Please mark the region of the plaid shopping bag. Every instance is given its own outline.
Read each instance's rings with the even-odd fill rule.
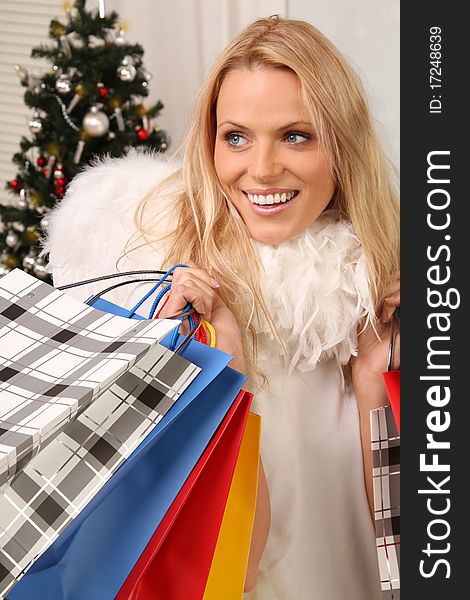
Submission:
[[[400,596],[400,435],[399,431],[400,405],[400,371],[393,369],[394,348],[398,315],[398,309],[392,318],[387,372],[383,374],[389,399],[391,404],[371,411],[371,443],[372,447],[374,503],[376,538],[382,594],[386,600],[399,600]]]
[[[100,394],[105,390],[137,360],[158,344],[176,325],[173,320],[160,320],[136,322],[101,312],[74,300],[63,293],[17,269],[0,278],[0,391],[2,400],[0,404],[0,486],[4,484],[71,420],[79,414]],[[166,370],[171,370],[171,360]]]
[[[184,356],[203,370],[184,392],[179,400],[144,440],[136,451],[78,515],[53,544],[33,565],[9,595],[10,600],[29,599],[33,593],[36,598],[101,599],[105,597],[114,597],[140,556],[157,525],[163,518],[237,394],[246,378],[225,366],[232,357],[193,342],[182,349]],[[135,314],[104,301],[100,306],[106,310],[125,313],[127,317],[140,318]],[[171,343],[168,337],[161,343]],[[85,571],[88,578],[82,578]]]
[[[388,406],[371,411],[371,437],[373,460],[373,482],[376,538],[381,586],[384,596],[388,600],[398,600],[400,596],[400,450],[400,439],[391,407]]]
[[[197,367],[157,342],[175,326],[171,321],[135,322],[102,313],[64,296],[64,294],[20,271],[14,271],[0,281],[0,352],[6,363],[0,371],[1,423],[0,451],[4,485],[0,491],[0,595],[9,590],[28,568],[51,544],[155,426],[200,371]]]

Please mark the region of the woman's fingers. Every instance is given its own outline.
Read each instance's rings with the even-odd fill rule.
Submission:
[[[191,268],[189,270],[193,273],[208,285],[211,287],[216,289],[220,287],[220,283],[216,279],[212,277],[204,270],[199,268],[193,261],[190,260],[185,263]],[[184,268],[180,268],[180,270],[184,271]],[[178,270],[176,268],[175,272]]]
[[[400,294],[398,293],[397,295],[390,297],[386,298],[383,306],[381,314],[380,319],[382,323],[386,324],[390,322],[393,314],[395,312],[396,308],[400,306]]]
[[[389,286],[387,290],[382,309],[380,316],[380,320],[384,323],[389,323],[396,308],[400,306],[400,273],[393,277]]]
[[[208,321],[211,317],[215,293],[214,289],[220,285],[204,271],[195,266],[193,262],[189,260],[188,264],[191,268],[179,267],[174,271],[169,298],[165,306],[161,311],[160,316],[165,317],[169,317],[181,312],[188,303],[192,305],[196,311],[204,315]]]

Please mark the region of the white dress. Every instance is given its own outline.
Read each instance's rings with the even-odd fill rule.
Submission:
[[[271,315],[280,328],[285,350],[276,350],[268,326],[258,323],[260,349],[259,364],[268,378],[269,389],[255,390],[253,409],[262,415],[262,456],[269,486],[272,509],[272,521],[267,546],[261,561],[259,580],[254,591],[243,596],[248,600],[375,600],[381,598],[374,533],[365,491],[357,404],[353,391],[343,379],[340,364],[345,364],[356,348],[356,329],[359,318],[373,315],[362,252],[349,224],[328,212],[296,239],[274,247],[254,242],[265,270],[264,293]],[[133,216],[136,204],[155,182],[175,168],[160,158],[133,153],[125,159],[108,160],[75,178],[59,209],[52,213],[49,236],[45,248],[50,254],[50,268],[57,286],[113,271],[128,239],[135,231]],[[160,267],[161,251],[146,246],[123,258],[119,271]],[[128,307],[143,294],[141,289],[120,288],[109,299]],[[77,298],[85,299],[97,286],[69,292]]]

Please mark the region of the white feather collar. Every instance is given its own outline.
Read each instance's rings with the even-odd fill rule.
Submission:
[[[374,310],[370,294],[365,260],[360,243],[349,221],[340,220],[336,211],[328,211],[297,237],[275,246],[253,241],[253,245],[257,249],[265,275],[263,279],[263,293],[272,318],[278,327],[285,346],[285,353],[291,369],[295,367],[302,371],[314,369],[318,361],[336,358],[340,364],[346,364],[352,355],[357,354],[357,327],[360,320],[365,317],[374,321]],[[269,347],[272,353],[273,335],[267,323],[258,324],[260,333],[261,357],[267,357]]]

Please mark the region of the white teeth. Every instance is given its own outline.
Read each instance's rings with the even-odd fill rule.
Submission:
[[[295,190],[287,193],[285,192],[281,194],[278,193],[265,195],[259,194],[251,194],[247,193],[248,198],[252,203],[260,205],[269,205],[281,203],[285,203],[286,201],[291,199],[296,193]]]

